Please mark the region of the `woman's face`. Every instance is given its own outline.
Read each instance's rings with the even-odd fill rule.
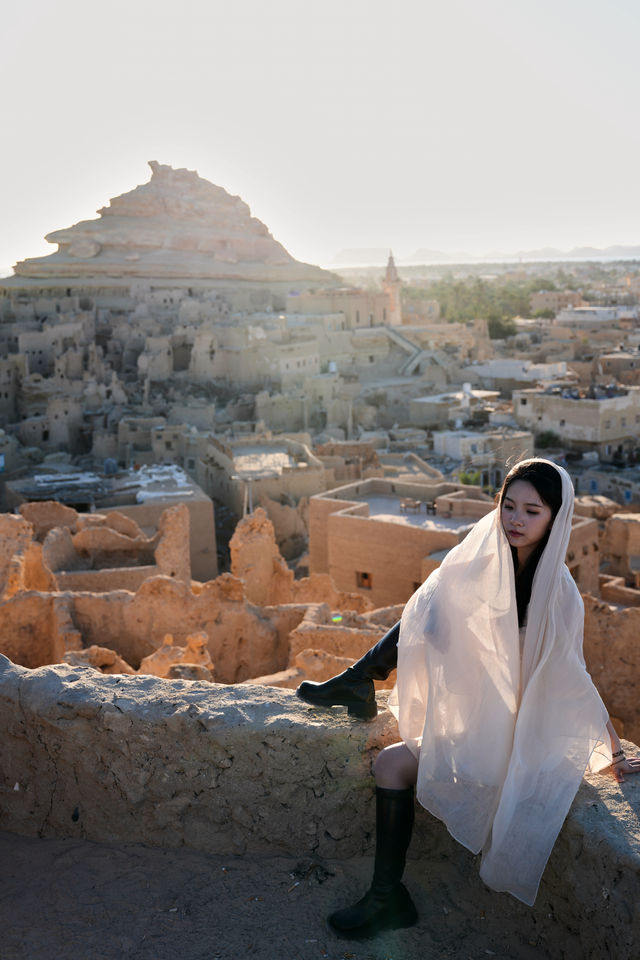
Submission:
[[[509,486],[502,502],[501,513],[502,525],[510,545],[517,549],[519,562],[523,563],[552,526],[552,510],[542,500],[532,484],[523,480],[514,480]]]

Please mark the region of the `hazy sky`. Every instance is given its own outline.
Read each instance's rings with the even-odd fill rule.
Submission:
[[[326,265],[341,248],[389,246],[402,258],[419,247],[476,252],[640,242],[640,124],[638,120],[638,0],[269,0],[22,0],[2,7],[3,54],[0,64],[3,100],[0,164],[0,265],[55,251],[43,234],[91,217],[108,199],[149,179],[148,159],[191,169],[242,198],[296,258]]]

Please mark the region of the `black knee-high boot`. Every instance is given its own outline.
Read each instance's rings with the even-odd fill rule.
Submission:
[[[377,715],[377,709],[373,679],[386,679],[391,671],[397,666],[397,647],[400,625],[399,620],[363,657],[345,671],[323,683],[304,681],[296,690],[297,696],[309,703],[324,707],[339,705],[347,706],[349,714],[362,719],[371,719]]]
[[[369,890],[362,899],[353,906],[333,913],[329,918],[329,923],[340,936],[352,939],[366,938],[384,930],[407,927],[415,924],[418,918],[417,911],[409,894],[401,881],[412,831],[414,816],[413,787],[401,790],[376,788],[376,849],[373,881]]]

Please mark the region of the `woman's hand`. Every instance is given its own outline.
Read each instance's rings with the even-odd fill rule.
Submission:
[[[640,758],[627,758],[623,756],[612,763],[607,769],[616,780],[618,782],[624,782],[626,775],[631,774],[640,773]]]
[[[609,733],[612,753],[612,764],[605,770],[615,778],[617,782],[624,782],[625,776],[629,774],[640,773],[640,757],[631,758],[627,758],[619,737],[610,718],[606,724],[608,733]]]

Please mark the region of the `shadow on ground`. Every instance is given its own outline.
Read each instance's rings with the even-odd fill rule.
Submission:
[[[331,933],[324,919],[330,911],[357,900],[368,884],[372,862],[370,858],[339,861],[282,858],[227,858],[201,854],[189,849],[167,850],[130,844],[98,844],[85,841],[29,838],[0,833],[0,912],[2,960],[246,960],[423,960],[427,957],[466,960],[544,960],[548,955],[542,943],[505,929],[504,921],[483,909],[476,917],[471,907],[477,878],[469,877],[469,889],[461,887],[459,869],[442,862],[437,863],[438,884],[426,877],[424,861],[409,862],[406,878],[420,912],[420,924],[409,930],[392,932],[362,943],[342,942]]]

